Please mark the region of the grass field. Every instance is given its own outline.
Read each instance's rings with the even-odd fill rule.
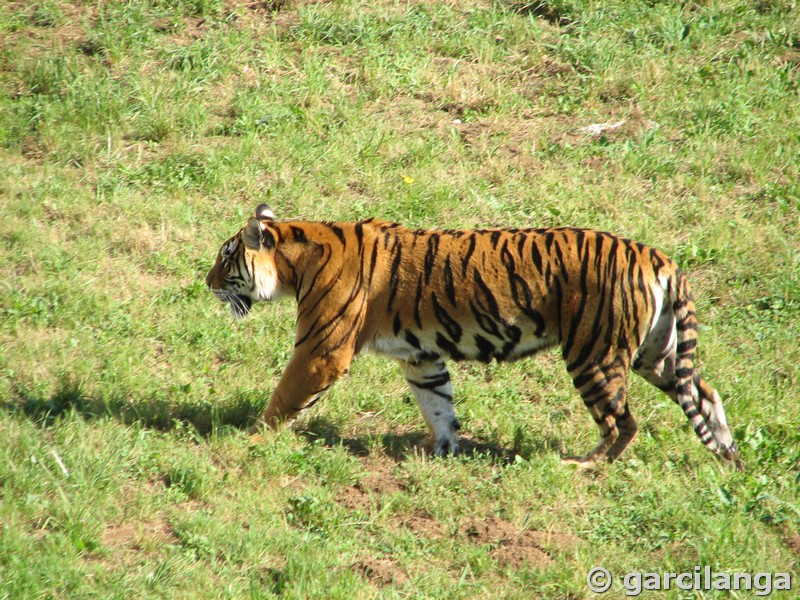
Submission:
[[[624,1],[387,0],[145,1],[43,0],[0,4],[0,598],[394,598],[593,598],[585,579],[590,566],[604,565],[616,578],[608,597],[622,597],[626,572],[693,572],[696,565],[724,572],[790,572],[795,590],[774,595],[792,599],[800,588],[800,157],[800,9],[795,1]],[[333,220],[376,216],[416,227],[588,225],[658,246],[679,261],[691,277],[701,322],[700,354],[703,376],[720,391],[746,467],[742,474],[723,468],[700,445],[677,406],[639,379],[631,380],[631,406],[641,431],[619,462],[586,474],[559,464],[560,454],[586,452],[598,436],[556,353],[509,365],[452,365],[454,386],[467,452],[455,458],[433,459],[416,450],[427,431],[395,363],[367,356],[296,424],[257,443],[244,433],[267,399],[292,349],[295,310],[291,301],[259,306],[248,319],[235,323],[202,282],[219,246],[263,200],[284,217]],[[754,598],[752,592],[683,591],[674,589],[651,598]],[[617,124],[594,133],[588,125]]]

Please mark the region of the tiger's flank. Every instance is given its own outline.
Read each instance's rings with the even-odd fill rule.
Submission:
[[[261,204],[245,226],[223,244],[205,282],[219,300],[228,303],[235,318],[245,317],[256,302],[292,295],[298,304],[295,350],[260,420],[272,428],[311,405],[348,369],[354,357],[363,350],[397,359],[431,432],[432,451],[439,455],[457,452],[459,427],[446,360],[513,361],[559,345],[570,377],[600,431],[601,441],[585,456],[564,458],[564,462],[586,467],[600,460],[615,461],[635,436],[638,429],[627,399],[627,373],[632,370],[671,397],[680,406],[703,445],[725,462],[742,469],[738,448],[730,432],[719,393],[699,377],[694,367],[697,338],[695,307],[686,277],[671,259],[654,248],[605,232],[574,228],[453,230],[412,230],[393,223],[370,219],[358,222],[309,222],[278,219],[267,205]]]

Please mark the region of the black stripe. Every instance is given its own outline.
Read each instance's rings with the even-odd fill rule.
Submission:
[[[528,236],[524,233],[518,233],[517,236],[519,237],[517,245],[517,252],[520,257],[524,256],[524,246],[528,238]]]
[[[553,230],[548,230],[545,234],[545,248],[549,256],[551,253],[555,235]]]
[[[478,355],[476,359],[481,362],[490,362],[496,350],[493,344],[488,340],[479,334],[475,334],[474,338],[478,351]]]
[[[419,339],[411,331],[407,329],[405,333],[405,341],[410,345],[416,349],[421,349],[421,345]]]
[[[363,238],[363,226],[364,222],[357,222],[355,225],[355,234],[359,251],[359,254],[362,250]]]
[[[673,307],[674,312],[679,312],[689,304],[689,301],[686,299],[678,299],[673,302],[672,308]]]
[[[478,310],[474,303],[470,300],[469,305],[472,313],[481,329],[493,336],[502,339],[503,337],[497,323],[489,316]]]
[[[462,260],[462,277],[466,275],[467,269],[472,255],[475,249],[476,243],[476,235],[473,231],[469,236],[469,242],[466,254]]]
[[[584,248],[583,247],[585,239],[585,232],[581,229],[572,229],[576,239],[577,256],[580,261],[583,257]]]
[[[418,388],[428,390],[443,386],[450,382],[450,375],[446,370],[445,372],[436,374],[427,378],[431,380],[424,382],[420,382],[415,380],[407,379],[408,383]]]
[[[344,246],[345,243],[345,237],[344,233],[340,227],[333,225],[329,225],[329,226],[331,230],[339,239]]]
[[[442,357],[436,352],[425,351],[421,351],[415,354],[408,360],[413,364],[419,364],[438,360]]]
[[[422,277],[419,277],[414,302],[414,318],[416,323],[419,328],[423,328],[422,327],[420,312],[420,306],[423,288],[423,281]]]
[[[510,283],[512,298],[518,308],[536,324],[535,336],[540,337],[543,335],[545,327],[545,321],[542,315],[532,307],[533,298],[533,294],[526,281],[515,272],[515,262],[513,257],[507,247],[507,243],[504,243],[501,253],[501,259],[506,268]]]
[[[655,271],[657,272],[663,267],[665,263],[659,255],[655,248],[650,248],[649,250],[650,258],[654,266]]]
[[[338,349],[352,341],[354,349],[356,344],[354,336],[359,332],[363,323],[363,308],[366,302],[366,295],[362,295],[360,306],[355,310],[356,318],[350,324],[350,326],[344,334],[340,334],[337,342],[333,345],[325,346],[325,354],[332,354]],[[337,325],[332,327],[323,335],[322,335],[317,343],[307,354],[312,355],[324,345],[339,327],[339,324],[348,322],[344,320],[339,319]]]
[[[558,259],[560,268],[560,272],[563,278],[565,283],[569,283],[569,271],[566,266],[562,252],[560,243],[556,239],[554,244],[556,255]]]
[[[542,257],[537,245],[536,240],[533,240],[532,244],[531,253],[531,257],[533,261],[535,267],[541,276],[542,270],[542,263],[543,265]]]
[[[607,398],[607,392],[608,382],[604,379],[595,383],[587,390],[580,394],[583,402],[588,408],[591,408],[606,398]]]
[[[448,254],[446,258],[443,274],[444,274],[445,292],[448,299],[453,306],[456,306],[456,295],[455,288],[451,266],[450,255]]]
[[[624,398],[625,392],[625,388],[620,387],[614,397],[609,398],[606,406],[603,413],[603,418],[610,416],[615,416],[619,409],[620,401]]]
[[[372,250],[368,275],[367,283],[367,287],[369,287],[369,283],[372,279],[373,273],[374,275],[377,258],[378,249],[378,245],[379,244],[375,243]]]
[[[399,285],[400,267],[402,251],[402,247],[398,243],[392,263],[390,275],[389,290],[389,296],[387,308],[387,312],[391,312],[398,290]]]
[[[330,293],[336,289],[334,286],[322,286],[322,293],[318,295],[313,305],[309,306],[302,306],[301,302],[304,302],[310,295],[310,293],[305,296],[302,300],[297,302],[300,309],[297,316],[304,314],[313,314],[318,306]],[[309,292],[315,289],[313,286],[309,288]],[[340,268],[339,275],[342,273]]]
[[[331,336],[336,327],[331,327],[332,324],[338,324],[344,314],[355,300],[362,288],[363,275],[361,270],[359,270],[351,288],[349,296],[335,315],[323,324],[319,325],[315,332],[313,327],[299,340],[295,342],[295,347],[299,346],[308,339],[313,333],[321,333],[330,327],[330,330],[324,335],[314,349],[316,349]],[[362,308],[366,300],[366,294],[362,294],[361,299]],[[353,312],[353,314],[360,314],[360,309]],[[332,286],[328,291],[333,288]]]
[[[434,388],[426,391],[432,393],[437,396],[449,401],[452,402],[452,395],[446,393]],[[416,387],[413,382],[409,381],[409,384]]]
[[[508,342],[504,344],[501,350],[495,354],[495,358],[499,361],[505,360],[513,351],[516,347],[521,337],[521,330],[515,326],[510,326],[506,325],[504,329],[505,333],[509,338]]]
[[[435,233],[430,233],[428,241],[428,246],[424,261],[424,279],[426,284],[428,284],[430,280],[435,263],[435,259],[438,252],[439,240],[439,234]]]
[[[458,322],[449,315],[439,303],[435,293],[432,293],[431,298],[434,313],[437,319],[444,327],[450,337],[455,343],[459,342],[462,336],[462,329]]]
[[[482,278],[479,271],[476,267],[473,271],[474,280],[486,301],[486,307],[491,315],[493,317],[498,320],[502,320],[499,311],[497,302],[493,294]]]
[[[297,287],[298,297],[298,306],[300,306],[316,288],[316,282],[319,277],[332,258],[333,254],[330,250],[330,247],[326,245],[325,248],[328,251],[323,262],[319,265],[316,273],[306,287],[307,289],[306,293],[303,297],[299,297],[299,293],[303,287],[299,283]],[[330,287],[325,293],[321,294],[322,298],[330,291]],[[316,307],[317,303],[313,306]]]
[[[596,375],[596,370],[590,370],[584,372],[573,378],[573,384],[576,389],[579,389],[592,380],[593,380]]]
[[[440,348],[446,352],[455,360],[461,360],[465,358],[463,354],[452,341],[444,337],[441,333],[437,333],[436,336],[435,342]]]
[[[308,241],[304,231],[300,228],[295,226],[290,226],[290,230],[293,236],[295,241],[301,243],[307,243]]]
[[[572,317],[567,339],[563,346],[562,353],[565,359],[570,355],[576,336],[582,321],[588,295],[588,261],[583,261],[581,265],[580,278],[580,290],[581,294],[577,310]],[[568,364],[568,371],[573,371],[587,359],[593,348],[593,344],[586,344],[580,353],[577,359]]]

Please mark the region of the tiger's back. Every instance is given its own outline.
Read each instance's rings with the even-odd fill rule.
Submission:
[[[694,307],[685,278],[673,261],[657,250],[608,233],[576,228],[463,230],[414,230],[372,219],[355,223],[316,223],[274,220],[261,211],[227,245],[237,239],[235,261],[220,254],[206,281],[221,299],[240,298],[248,304],[281,293],[294,295],[299,305],[295,354],[272,397],[263,420],[273,425],[311,404],[348,368],[355,354],[365,349],[399,359],[405,376],[432,431],[434,452],[456,451],[458,427],[445,360],[513,360],[534,354],[545,347],[560,346],[571,377],[601,432],[601,441],[591,453],[573,461],[587,465],[602,457],[615,460],[637,431],[627,403],[627,372],[631,367],[678,402],[707,448],[735,463],[738,451],[728,428],[718,394],[696,375],[693,365],[696,337]]]
[[[653,311],[665,292],[662,282],[669,282],[675,274],[675,264],[660,252],[607,233],[571,228],[545,229],[411,231],[392,224],[371,222],[367,244],[378,248],[382,263],[375,269],[387,274],[372,291],[370,304],[377,340],[381,343],[403,341],[412,359],[415,351],[466,360],[512,360],[528,356],[545,347],[561,344],[565,358],[571,365],[601,339],[610,344],[636,349],[642,343]]]

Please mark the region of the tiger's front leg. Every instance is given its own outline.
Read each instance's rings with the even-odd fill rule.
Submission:
[[[251,433],[256,431],[261,422],[272,428],[297,415],[301,410],[310,406],[348,369],[354,354],[340,349],[339,351],[309,357],[305,352],[296,351],[285,369],[277,386],[273,392],[268,405],[260,420],[251,429]]]
[[[455,454],[458,450],[459,446],[456,432],[460,429],[460,425],[455,416],[453,405],[453,398],[450,377],[445,364],[442,360],[417,362],[411,361],[401,361],[404,375],[414,395],[418,405],[431,431],[432,437],[432,452],[440,456],[449,453]]]

